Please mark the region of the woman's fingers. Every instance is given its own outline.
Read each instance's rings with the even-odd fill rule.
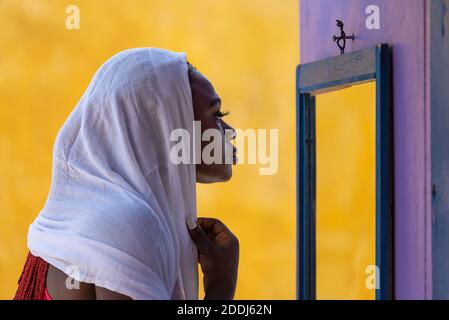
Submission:
[[[191,238],[195,244],[201,252],[208,252],[214,245],[214,244],[203,230],[201,226],[199,225],[194,226],[194,224],[189,221],[187,221],[187,225],[189,234]]]
[[[197,222],[203,229],[207,234],[213,237],[214,237],[221,233],[225,232],[231,234],[231,232],[227,227],[227,226],[220,221],[220,220],[212,218],[199,218],[198,217]]]
[[[191,238],[198,248],[199,253],[198,260],[204,275],[204,280],[205,299],[231,299],[234,297],[237,280],[239,256],[239,244],[237,239],[232,233],[221,221],[211,218],[198,218],[197,220],[192,216],[186,218],[186,224]]]
[[[227,226],[218,219],[210,218],[198,218],[197,222],[210,239],[217,245],[233,245],[238,241],[234,234],[230,230]]]

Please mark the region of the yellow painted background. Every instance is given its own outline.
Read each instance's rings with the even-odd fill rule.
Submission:
[[[232,110],[228,120],[235,128],[279,128],[279,169],[277,175],[266,177],[258,175],[258,165],[243,165],[236,168],[233,180],[226,184],[198,187],[198,206],[200,215],[220,217],[238,235],[241,245],[241,259],[237,299],[293,299],[295,295],[295,68],[298,61],[298,0],[131,0],[127,1],[117,0],[0,0],[0,298],[9,299],[14,295],[17,281],[26,256],[26,235],[28,226],[43,206],[50,186],[52,146],[57,132],[87,86],[96,69],[108,58],[119,51],[132,47],[151,46],[187,52],[190,61],[210,78],[223,100],[224,109]],[[70,31],[65,28],[65,9],[68,4],[77,4],[81,11],[81,29]]]
[[[317,190],[316,212],[317,244],[316,258],[317,299],[375,299],[375,290],[367,288],[366,281],[369,274],[366,273],[367,267],[375,265],[375,100],[376,86],[374,82],[348,88],[341,91],[319,95],[316,100]]]

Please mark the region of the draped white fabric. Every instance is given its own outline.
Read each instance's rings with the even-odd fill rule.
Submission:
[[[173,129],[184,128],[193,136],[193,107],[185,54],[153,48],[140,48],[123,51],[112,57],[98,70],[81,99],[59,132],[54,146],[51,189],[44,207],[29,229],[28,246],[32,254],[40,257],[77,280],[94,284],[137,299],[198,299],[197,250],[187,232],[185,221],[187,215],[196,217],[195,164],[174,165],[170,160],[170,148],[177,142],[170,142],[170,134]]]

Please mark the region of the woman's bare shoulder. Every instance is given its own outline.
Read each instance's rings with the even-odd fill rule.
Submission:
[[[68,277],[65,273],[50,264],[48,270],[46,280],[46,285],[49,295],[55,300],[130,300],[131,298],[125,295],[100,287],[96,286],[93,284],[81,282],[75,283],[73,279]]]

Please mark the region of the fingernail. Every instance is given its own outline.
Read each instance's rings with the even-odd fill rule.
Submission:
[[[192,215],[190,215],[186,217],[186,223],[189,230],[193,230],[197,227],[197,223],[195,217]]]

